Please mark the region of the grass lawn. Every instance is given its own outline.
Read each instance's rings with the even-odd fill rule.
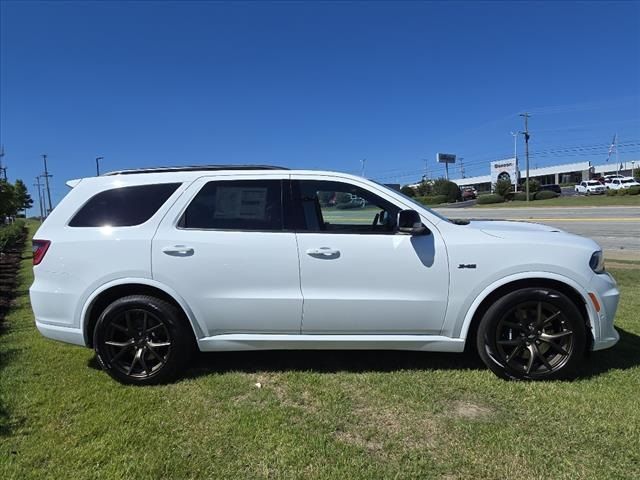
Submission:
[[[0,335],[0,479],[59,478],[126,479],[239,478],[333,478],[344,479],[399,478],[553,478],[640,478],[640,315],[640,267],[614,270],[623,294],[617,322],[622,338],[616,348],[592,354],[578,381],[540,383],[506,382],[498,379],[472,359],[461,355],[405,352],[295,352],[219,353],[203,355],[184,379],[172,385],[144,388],[121,386],[97,369],[92,351],[43,339],[34,327],[27,291],[32,279],[29,245],[25,247],[15,307],[9,312]]]
[[[579,196],[564,196],[551,199],[530,201],[528,205],[526,201],[513,201],[496,204],[476,205],[477,208],[532,207],[569,207],[592,206],[640,206],[640,195],[613,196],[601,195]]]

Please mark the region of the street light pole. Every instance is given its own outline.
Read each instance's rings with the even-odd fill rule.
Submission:
[[[49,182],[49,178],[53,176],[48,173],[47,166],[47,155],[43,153],[44,169],[44,174],[42,175],[45,179],[45,185],[47,194],[48,202],[48,210],[46,209],[46,205],[45,203],[46,217],[52,210],[52,205],[50,189]]]
[[[96,164],[96,173],[98,177],[100,175],[100,171],[99,162],[105,158],[101,156],[99,156],[95,158]]]

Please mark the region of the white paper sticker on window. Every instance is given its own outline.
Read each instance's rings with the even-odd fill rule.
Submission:
[[[267,192],[267,187],[254,188],[248,187],[217,187],[215,205],[216,205],[214,218],[235,218],[265,220],[265,216]]]

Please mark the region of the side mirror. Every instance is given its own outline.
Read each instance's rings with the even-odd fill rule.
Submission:
[[[423,225],[419,214],[414,210],[401,210],[398,214],[397,228],[398,232],[411,235],[422,235],[430,233],[427,227]]]

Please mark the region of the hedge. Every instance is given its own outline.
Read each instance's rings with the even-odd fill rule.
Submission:
[[[447,196],[443,195],[433,195],[431,196],[423,196],[415,197],[417,198],[415,199],[421,203],[428,205],[436,205],[444,203],[448,202],[447,201]]]
[[[609,196],[615,196],[617,193],[617,191],[612,189],[608,189],[606,192],[606,195]]]
[[[636,186],[632,187],[631,186],[628,190],[628,194],[631,195],[636,195],[640,194],[640,187]]]
[[[479,204],[488,204],[503,203],[505,199],[501,196],[497,194],[485,194],[487,195],[482,195],[478,197],[477,202]]]
[[[0,226],[0,252],[4,252],[12,247],[21,240],[24,233],[25,222],[22,220],[17,220],[12,224],[7,225],[3,226]]]
[[[515,192],[513,196],[513,200],[518,201],[526,201],[527,198],[526,193],[527,192]],[[531,193],[530,195],[530,196],[533,201],[534,197]]]
[[[628,189],[620,188],[621,189],[617,190],[617,195],[620,196],[624,196],[628,194]]]
[[[556,192],[546,190],[542,190],[535,193],[534,198],[536,200],[543,200],[555,198],[559,196]]]

